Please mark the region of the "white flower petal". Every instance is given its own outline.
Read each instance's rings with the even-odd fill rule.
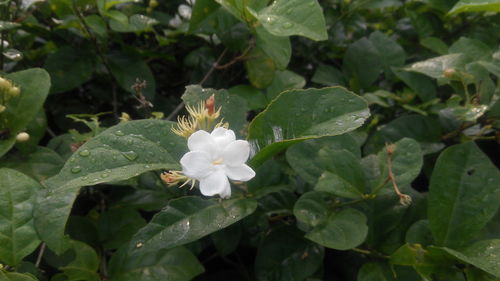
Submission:
[[[222,157],[224,161],[224,164],[231,166],[237,166],[245,163],[249,156],[250,151],[250,147],[248,142],[243,140],[237,140],[230,143],[224,148],[222,153]]]
[[[218,148],[214,139],[208,132],[201,130],[199,130],[194,133],[188,138],[188,147],[190,151],[203,151],[211,155],[212,156],[217,153]]]
[[[228,177],[232,180],[243,181],[247,181],[251,179],[255,176],[255,173],[252,168],[245,164],[241,164],[243,165],[233,166],[226,166],[225,168],[225,172]]]
[[[216,143],[219,149],[223,150],[228,144],[236,140],[235,133],[231,130],[226,129],[222,127],[218,127],[212,131],[211,135]]]
[[[227,177],[222,169],[218,169],[206,177],[200,180],[200,190],[203,195],[208,196],[212,196],[218,194],[226,196],[231,193],[230,189],[230,185]]]
[[[183,168],[183,172],[187,177],[197,179],[205,178],[206,177],[215,170],[215,167],[212,165],[210,156],[208,153],[201,151],[193,151],[187,153],[181,158],[180,162]]]

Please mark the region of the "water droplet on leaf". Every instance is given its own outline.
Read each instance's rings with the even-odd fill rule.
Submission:
[[[89,150],[86,149],[79,152],[79,154],[80,156],[85,157],[89,156],[91,153]]]
[[[125,156],[124,157],[131,161],[137,160],[138,156],[134,151],[129,151],[127,152],[123,152],[121,153]]]
[[[120,136],[124,136],[125,134],[121,131],[119,130],[115,132],[115,135]]]
[[[71,168],[71,172],[73,173],[77,173],[81,172],[81,167],[79,166],[75,166]]]

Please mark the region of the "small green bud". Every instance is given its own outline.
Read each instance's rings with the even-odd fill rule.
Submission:
[[[0,91],[2,90],[6,90],[10,89],[12,85],[11,84],[7,79],[0,77]]]
[[[0,113],[1,113],[6,110],[6,107],[5,106],[0,104]]]
[[[29,140],[30,136],[28,133],[24,132],[21,132],[17,134],[16,139],[17,142],[25,142]]]

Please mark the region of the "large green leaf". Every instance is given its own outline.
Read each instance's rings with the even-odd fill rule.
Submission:
[[[256,27],[256,46],[260,48],[275,62],[276,68],[281,70],[286,69],[291,58],[291,53],[292,53],[290,40],[288,37],[284,37],[276,36],[270,33],[265,29],[261,27]]]
[[[21,89],[21,94],[17,97],[10,100],[6,105],[6,110],[2,113],[2,117],[6,122],[6,128],[1,129],[9,129],[9,138],[0,140],[0,157],[6,153],[14,145],[16,134],[25,129],[29,122],[33,120],[42,107],[45,100],[49,92],[50,86],[50,77],[46,71],[39,68],[33,68],[31,69],[25,70],[9,74],[5,77],[10,80]]]
[[[324,248],[303,238],[302,233],[294,227],[286,226],[274,230],[264,238],[258,248],[255,263],[255,273],[258,280],[293,281],[303,280],[313,274],[321,265],[323,261]]]
[[[404,50],[398,43],[379,31],[376,31],[370,34],[369,39],[377,51],[378,52],[378,56],[384,68],[386,75],[389,75],[391,72],[391,67],[397,67],[401,66],[405,63],[406,57]]]
[[[339,250],[346,250],[351,249],[363,243],[368,232],[368,227],[366,224],[367,219],[365,215],[356,209],[348,208],[339,212],[333,213],[329,216],[323,224],[319,225],[305,235],[306,238],[326,247]]]
[[[95,55],[88,51],[88,48],[84,48],[74,49],[68,46],[65,46],[58,49],[53,53],[47,57],[44,67],[49,73],[52,80],[52,84],[51,93],[59,93],[74,89],[90,79],[95,68],[97,59]]]
[[[499,278],[500,278],[500,239],[493,239],[491,240],[487,240],[479,241],[469,246],[464,249],[459,251],[444,247],[440,249],[442,249],[451,255],[460,260],[467,263],[475,266]]]
[[[26,274],[14,272],[8,272],[0,271],[0,281],[39,281],[35,277],[30,274]]]
[[[67,278],[66,280],[73,281],[85,280],[88,281],[100,281],[98,273],[97,275],[97,270],[99,266],[99,259],[94,249],[88,245],[84,243],[77,241],[70,241],[69,243],[70,247],[69,252],[74,253],[74,258],[68,263],[64,265],[59,268]]]
[[[326,168],[325,158],[319,156],[320,151],[324,151],[324,148],[328,148],[328,150],[341,150],[343,149],[348,151],[359,157],[361,154],[359,146],[353,137],[347,134],[342,135],[308,140],[301,143],[296,144],[290,147],[286,152],[286,158],[288,162],[298,175],[307,182],[314,185],[325,170]]]
[[[354,199],[362,198],[365,193],[366,186],[363,168],[360,164],[360,159],[350,152],[346,150],[330,151],[324,149],[322,154],[320,151],[320,157],[325,159],[323,163],[326,163],[326,170],[319,179],[314,189],[318,191],[324,191],[342,197]]]
[[[171,249],[164,249],[158,250],[153,253],[148,253],[140,255],[136,255],[128,256],[126,246],[114,254],[109,265],[109,281],[156,281],[160,280],[179,281],[191,280],[196,276],[200,274],[204,271],[203,267],[192,253],[184,247],[179,247]]]
[[[343,66],[346,72],[357,79],[360,87],[365,88],[369,87],[379,76],[383,67],[383,65],[379,57],[379,51],[368,38],[362,38],[349,45],[345,53],[343,60]]]
[[[170,131],[176,123],[159,120],[138,120],[120,124],[106,130],[80,147],[68,160],[59,174],[47,180],[44,184],[48,187],[39,198],[37,211],[35,217],[35,223],[40,236],[53,251],[60,253],[65,249],[63,238],[64,227],[72,205],[80,187],[90,185],[127,179],[148,171],[162,169],[180,169],[178,160],[187,149],[185,139],[177,136]]]
[[[251,84],[255,87],[260,89],[265,88],[270,85],[273,81],[275,73],[276,65],[273,59],[268,55],[260,47],[256,47],[250,51],[247,58],[245,62],[245,67],[247,71],[248,78]]]
[[[443,151],[437,161],[430,180],[428,212],[430,227],[437,244],[453,248],[464,245],[478,233],[496,213],[500,203],[500,189],[497,185],[500,181],[500,174],[497,168],[479,148],[472,141],[452,146]]]
[[[130,208],[114,208],[101,214],[97,222],[97,226],[100,240],[105,249],[116,249],[129,241],[138,230],[146,225],[146,221],[142,217],[140,213]]]
[[[345,134],[361,126],[370,114],[365,100],[341,87],[330,87],[319,89],[293,90],[285,91],[269,104],[267,108],[252,121],[249,128],[249,138],[255,150],[260,150],[251,161],[252,165],[257,166],[261,164],[268,158],[295,143],[308,139]]]
[[[298,221],[305,224],[309,225],[313,227],[316,226],[322,222],[328,217],[329,213],[329,205],[327,201],[329,196],[327,193],[315,191],[311,191],[303,194],[295,203],[293,212]]]
[[[253,12],[265,29],[272,34],[279,36],[283,36],[300,35],[317,41],[329,39],[328,38],[325,21],[322,9],[317,0],[276,0],[269,6],[257,12]]]
[[[464,12],[478,12],[487,11],[500,12],[500,2],[497,0],[459,0],[455,5],[449,12],[449,14],[456,14]]]
[[[64,163],[63,159],[55,152],[48,148],[39,146],[34,152],[26,155],[21,153],[11,153],[4,157],[4,161],[0,162],[0,167],[15,169],[39,181],[42,181],[58,173],[62,167]]]
[[[249,14],[247,9],[259,10],[263,8],[267,5],[268,0],[214,0],[218,3],[237,18],[242,21],[247,22],[251,20],[252,16]]]
[[[144,227],[135,234],[130,243],[129,247],[129,251],[131,255],[154,252],[160,249],[168,249],[189,243],[228,226],[253,213],[257,206],[257,201],[250,199],[238,199],[224,200],[219,203],[213,200],[206,200],[199,197],[183,197],[169,202],[167,206],[153,217],[149,224]]]
[[[0,262],[13,266],[17,265],[26,256],[32,253],[40,243],[33,224],[33,211],[37,192],[41,188],[40,184],[22,173],[10,169],[2,168],[0,171],[0,250]]]
[[[405,68],[405,70],[410,71],[421,73],[430,77],[435,78],[444,78],[444,71],[448,69],[458,69],[463,68],[466,63],[468,62],[466,57],[462,54],[450,54],[448,55],[440,56],[423,61],[417,62]]]

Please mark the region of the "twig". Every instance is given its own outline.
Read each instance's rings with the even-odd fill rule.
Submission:
[[[393,145],[386,144],[387,159],[388,177],[391,182],[395,192],[399,197],[400,199],[400,203],[404,206],[410,205],[412,200],[410,196],[405,194],[401,193],[397,185],[395,177],[392,170],[392,155],[395,149],[395,145],[391,144]]]
[[[379,258],[387,259],[391,258],[390,257],[377,252],[363,249],[357,248],[353,248],[352,251],[360,253],[366,255]]]
[[[212,66],[202,79],[198,84],[201,86],[202,85],[206,82],[213,72],[218,67],[220,62],[227,52],[227,49],[224,49],[224,50],[214,63],[213,62]],[[171,120],[184,108],[185,104],[186,103],[182,102],[164,119],[167,120]]]
[[[458,129],[447,134],[441,137],[442,142],[443,141],[453,138],[457,136],[465,130],[477,124],[475,123],[466,123],[464,122]]]
[[[42,258],[46,248],[46,244],[44,241],[41,245],[40,250],[37,257],[35,264],[35,267],[38,268],[39,268]]]

